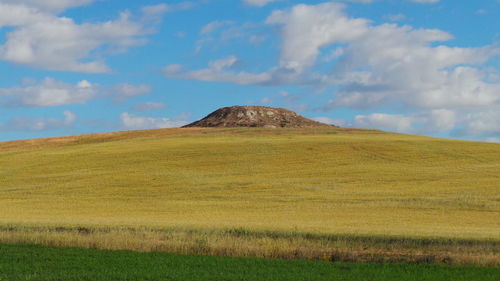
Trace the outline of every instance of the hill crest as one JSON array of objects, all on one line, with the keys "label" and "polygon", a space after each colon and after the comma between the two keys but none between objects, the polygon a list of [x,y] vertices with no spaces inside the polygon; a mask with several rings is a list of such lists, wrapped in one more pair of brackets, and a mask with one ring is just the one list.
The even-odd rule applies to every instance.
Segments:
[{"label": "hill crest", "polygon": [[253,127],[276,128],[282,127],[291,128],[324,127],[336,127],[334,126],[318,122],[304,117],[292,111],[286,109],[261,106],[233,106],[220,108],[201,119],[183,127]]}]

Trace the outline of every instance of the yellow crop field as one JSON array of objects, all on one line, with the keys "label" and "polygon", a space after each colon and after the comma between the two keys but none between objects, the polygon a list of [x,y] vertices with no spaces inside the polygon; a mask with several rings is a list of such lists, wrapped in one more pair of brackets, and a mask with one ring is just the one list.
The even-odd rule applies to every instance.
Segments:
[{"label": "yellow crop field", "polygon": [[226,129],[202,129],[194,128],[127,132],[0,143],[0,225],[16,227],[71,227],[149,229],[200,229],[207,231],[230,229],[245,229],[249,231],[299,232],[320,235],[339,235],[451,239],[500,240],[500,144],[450,140],[394,134],[374,131],[336,129],[268,129],[248,128]]}]

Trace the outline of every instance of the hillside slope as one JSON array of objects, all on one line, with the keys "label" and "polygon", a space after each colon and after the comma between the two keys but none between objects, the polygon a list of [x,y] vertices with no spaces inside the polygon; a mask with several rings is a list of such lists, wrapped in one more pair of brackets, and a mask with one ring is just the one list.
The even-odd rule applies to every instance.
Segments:
[{"label": "hillside slope", "polygon": [[129,132],[0,143],[0,225],[61,225],[174,227],[216,228],[241,227],[258,230],[274,230],[371,235],[390,235],[424,237],[500,238],[500,194],[500,144],[455,141],[384,133],[333,128],[299,129],[261,129],[257,128],[213,129],[188,128]]}]

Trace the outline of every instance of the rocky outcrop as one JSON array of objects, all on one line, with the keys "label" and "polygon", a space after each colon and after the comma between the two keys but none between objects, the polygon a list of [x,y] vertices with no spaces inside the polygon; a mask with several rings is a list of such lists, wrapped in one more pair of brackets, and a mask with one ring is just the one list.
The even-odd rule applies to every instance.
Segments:
[{"label": "rocky outcrop", "polygon": [[277,128],[281,127],[288,128],[327,127],[332,127],[332,125],[321,123],[304,117],[292,111],[280,108],[275,108],[260,106],[234,106],[221,108],[211,113],[203,119],[184,126],[185,127],[258,127]]}]

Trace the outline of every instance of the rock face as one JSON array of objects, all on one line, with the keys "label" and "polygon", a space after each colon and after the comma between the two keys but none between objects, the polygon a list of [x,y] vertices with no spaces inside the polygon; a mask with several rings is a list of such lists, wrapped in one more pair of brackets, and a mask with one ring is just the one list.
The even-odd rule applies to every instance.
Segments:
[{"label": "rock face", "polygon": [[260,106],[233,106],[221,108],[211,113],[203,119],[184,126],[185,127],[255,127],[278,128],[282,127],[291,128],[322,127],[333,127],[329,125],[308,119],[292,111],[280,108],[275,108]]}]

